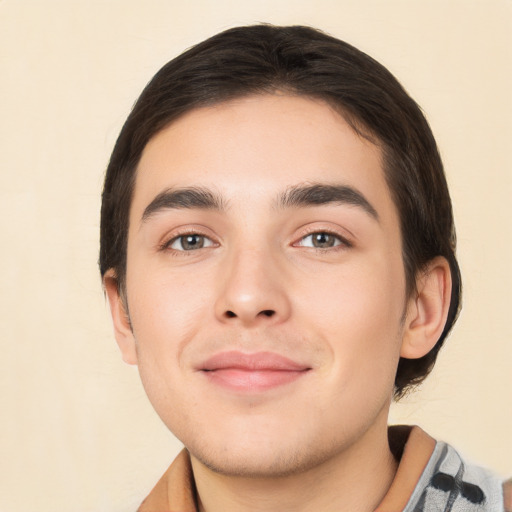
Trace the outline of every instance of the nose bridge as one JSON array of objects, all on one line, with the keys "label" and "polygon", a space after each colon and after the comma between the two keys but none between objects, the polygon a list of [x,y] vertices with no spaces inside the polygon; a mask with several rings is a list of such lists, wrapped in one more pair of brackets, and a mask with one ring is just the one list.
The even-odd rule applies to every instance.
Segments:
[{"label": "nose bridge", "polygon": [[217,299],[216,314],[221,321],[240,322],[247,325],[263,322],[280,322],[289,315],[290,307],[282,277],[279,271],[279,254],[267,243],[254,243],[246,244],[242,242],[231,247],[225,266],[221,271],[221,285]]}]

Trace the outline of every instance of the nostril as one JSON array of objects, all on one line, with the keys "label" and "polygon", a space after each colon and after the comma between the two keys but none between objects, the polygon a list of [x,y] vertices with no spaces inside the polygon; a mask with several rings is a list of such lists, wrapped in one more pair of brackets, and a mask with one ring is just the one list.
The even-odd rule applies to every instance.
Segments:
[{"label": "nostril", "polygon": [[[277,313],[273,310],[263,310],[259,312],[257,316],[261,316],[262,315],[268,317],[272,317]],[[239,316],[231,310],[227,310],[225,313],[225,317],[230,318],[236,318]]]}]

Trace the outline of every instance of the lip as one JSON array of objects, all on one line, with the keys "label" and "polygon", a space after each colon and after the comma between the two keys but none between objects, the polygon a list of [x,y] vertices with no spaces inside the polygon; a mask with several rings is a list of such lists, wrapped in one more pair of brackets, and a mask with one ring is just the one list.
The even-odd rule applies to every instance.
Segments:
[{"label": "lip", "polygon": [[311,367],[275,353],[269,352],[261,352],[249,354],[236,351],[229,351],[216,354],[205,361],[199,369],[210,382],[235,391],[262,391],[281,386],[295,381],[308,373]]}]

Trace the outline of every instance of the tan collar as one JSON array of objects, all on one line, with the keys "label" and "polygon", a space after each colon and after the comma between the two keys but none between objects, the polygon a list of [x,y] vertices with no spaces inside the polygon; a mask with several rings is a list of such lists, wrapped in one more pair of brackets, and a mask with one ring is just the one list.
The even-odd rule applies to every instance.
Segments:
[{"label": "tan collar", "polygon": [[179,454],[138,509],[138,512],[197,512],[196,493],[189,453],[184,449]]},{"label": "tan collar", "polygon": [[416,486],[420,477],[429,461],[436,445],[436,441],[417,426],[412,427],[400,426],[389,427],[388,434],[391,449],[395,457],[400,461],[398,469],[394,479],[387,493],[378,507],[374,512],[398,512],[404,509]]},{"label": "tan collar", "polygon": [[505,512],[512,512],[512,479],[510,479],[503,483],[503,487],[504,501]]},{"label": "tan collar", "polygon": [[[431,456],[437,442],[418,427],[409,427],[397,426],[389,428],[389,438],[391,450],[400,463],[396,475],[388,492],[375,512],[398,512],[403,510]],[[139,508],[137,512],[197,512],[196,493],[189,453],[183,449]]]}]

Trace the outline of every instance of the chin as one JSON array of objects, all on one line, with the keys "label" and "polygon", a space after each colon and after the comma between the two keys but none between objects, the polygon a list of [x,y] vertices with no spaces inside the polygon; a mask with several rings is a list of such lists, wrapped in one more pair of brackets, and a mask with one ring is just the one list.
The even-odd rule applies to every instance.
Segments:
[{"label": "chin", "polygon": [[[273,439],[269,436],[239,436],[223,437],[223,439],[204,439],[202,443],[193,442],[185,445],[192,456],[205,466],[216,473],[228,476],[234,476],[252,478],[284,477],[305,472],[321,464],[338,453],[339,449],[338,443],[331,441],[327,443],[309,442],[305,439],[299,439],[298,436],[289,435]],[[226,439],[231,439],[230,443],[226,445]]]},{"label": "chin", "polygon": [[228,454],[202,453],[191,453],[196,459],[213,472],[227,476],[234,477],[254,478],[285,477],[304,472],[322,463],[323,459],[318,452],[312,457],[303,452],[289,453],[261,453],[261,449],[257,456],[253,457],[251,453],[246,453],[238,455],[233,453]]}]

